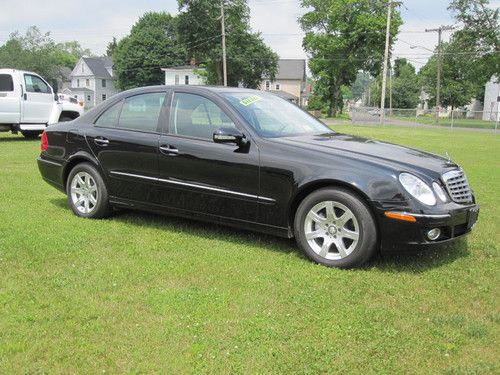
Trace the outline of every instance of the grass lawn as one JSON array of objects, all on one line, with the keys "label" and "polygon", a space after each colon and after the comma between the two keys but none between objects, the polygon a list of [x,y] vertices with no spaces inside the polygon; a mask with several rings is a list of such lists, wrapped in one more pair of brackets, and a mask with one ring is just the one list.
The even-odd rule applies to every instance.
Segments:
[{"label": "grass lawn", "polygon": [[379,256],[363,269],[345,271],[325,268],[306,261],[292,241],[178,219],[124,211],[109,219],[97,221],[76,218],[67,206],[66,197],[41,180],[34,160],[39,152],[39,141],[25,141],[19,136],[0,134],[0,374],[117,373],[283,373],[287,374],[348,373],[412,373],[483,374],[499,373],[500,307],[500,199],[500,135],[433,129],[355,127],[347,125],[333,127],[338,131],[373,137],[441,153],[448,152],[465,170],[481,204],[480,220],[473,234],[454,246],[408,256]]}]

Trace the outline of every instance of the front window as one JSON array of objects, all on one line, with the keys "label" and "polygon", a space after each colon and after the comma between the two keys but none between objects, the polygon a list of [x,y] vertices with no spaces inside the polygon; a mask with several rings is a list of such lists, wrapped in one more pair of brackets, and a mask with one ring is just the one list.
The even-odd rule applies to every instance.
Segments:
[{"label": "front window", "polygon": [[51,90],[47,83],[43,81],[40,77],[33,75],[29,74],[25,74],[24,76],[26,89],[27,92],[40,93],[51,94]]},{"label": "front window", "polygon": [[245,92],[225,93],[223,95],[230,103],[245,119],[248,123],[260,136],[268,138],[292,136],[297,135],[317,134],[334,133],[331,129],[295,105],[275,95],[262,92],[257,94]]}]

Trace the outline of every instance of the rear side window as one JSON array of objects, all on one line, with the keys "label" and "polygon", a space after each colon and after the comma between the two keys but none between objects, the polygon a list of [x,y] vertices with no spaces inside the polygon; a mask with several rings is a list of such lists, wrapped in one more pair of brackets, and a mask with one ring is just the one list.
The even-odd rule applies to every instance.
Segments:
[{"label": "rear side window", "polygon": [[119,128],[153,132],[157,130],[159,117],[165,98],[165,93],[150,93],[148,94],[142,94],[127,98],[123,103],[123,108],[122,108],[118,125]]},{"label": "rear side window", "polygon": [[0,74],[0,92],[10,92],[14,90],[14,86],[12,76],[8,74]]},{"label": "rear side window", "polygon": [[29,74],[25,74],[24,76],[26,89],[27,92],[51,94],[51,90],[49,86],[39,77],[34,75]]},{"label": "rear side window", "polygon": [[118,121],[118,117],[122,103],[121,101],[120,101],[102,113],[95,123],[95,125],[102,127],[116,127]]}]

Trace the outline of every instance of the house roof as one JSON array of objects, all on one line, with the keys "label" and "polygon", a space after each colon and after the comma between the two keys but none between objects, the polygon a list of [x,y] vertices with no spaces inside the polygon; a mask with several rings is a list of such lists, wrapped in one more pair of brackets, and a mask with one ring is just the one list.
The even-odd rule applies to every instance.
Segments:
[{"label": "house roof", "polygon": [[276,80],[281,79],[285,79],[304,80],[306,75],[306,61],[303,59],[280,59],[278,62],[278,71],[275,78]]},{"label": "house roof", "polygon": [[199,68],[198,66],[194,65],[179,65],[181,66],[177,66],[165,68],[161,68],[162,71],[175,70],[192,70],[196,69],[199,70],[203,70],[203,68]]},{"label": "house roof", "polygon": [[102,57],[84,57],[82,58],[93,74],[95,76],[99,78],[106,78],[111,79],[113,78],[106,68],[109,68],[113,66],[113,63],[111,57],[106,56]]}]

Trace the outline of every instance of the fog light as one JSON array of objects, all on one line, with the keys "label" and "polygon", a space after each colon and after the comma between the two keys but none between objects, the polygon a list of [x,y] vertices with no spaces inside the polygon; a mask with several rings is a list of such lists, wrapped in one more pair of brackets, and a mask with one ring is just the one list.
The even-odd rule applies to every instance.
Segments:
[{"label": "fog light", "polygon": [[441,234],[441,230],[439,228],[435,228],[428,231],[427,234],[428,239],[433,241],[437,239],[438,239]]}]

